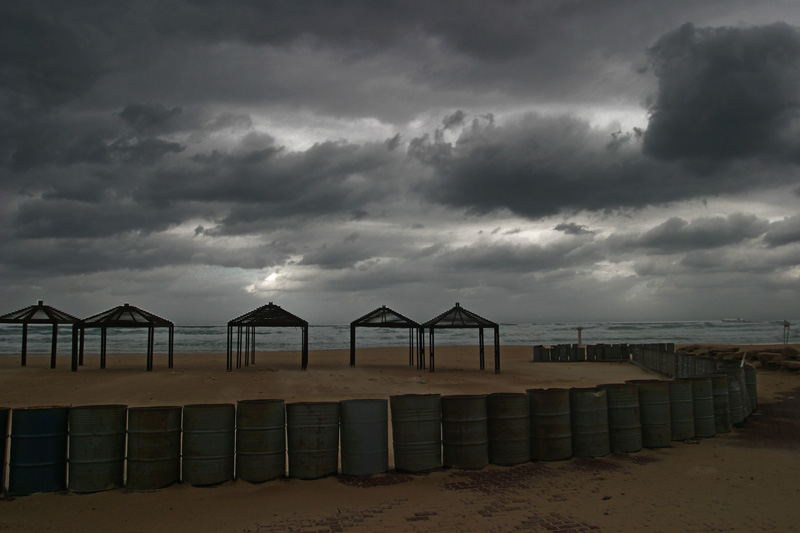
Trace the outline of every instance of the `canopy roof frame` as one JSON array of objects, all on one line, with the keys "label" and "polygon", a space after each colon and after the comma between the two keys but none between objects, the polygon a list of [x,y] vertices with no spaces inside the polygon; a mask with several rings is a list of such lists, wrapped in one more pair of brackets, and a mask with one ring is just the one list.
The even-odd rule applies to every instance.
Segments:
[{"label": "canopy roof frame", "polygon": [[107,328],[148,328],[147,342],[146,371],[152,371],[154,359],[154,333],[156,327],[167,327],[169,337],[168,346],[168,368],[172,369],[174,365],[174,323],[164,318],[127,303],[91,316],[83,320],[80,343],[80,364],[83,364],[84,328],[101,328],[101,343],[100,368],[105,370],[107,358]]},{"label": "canopy roof frame", "polygon": [[76,372],[78,367],[79,339],[82,328],[82,320],[65,312],[48,305],[44,304],[43,300],[39,300],[37,304],[0,316],[0,323],[15,324],[22,324],[21,366],[27,366],[27,348],[28,326],[32,324],[52,324],[52,331],[50,369],[56,368],[58,324],[72,324],[71,370]]},{"label": "canopy roof frame", "polygon": [[414,336],[417,335],[416,352],[416,356],[417,368],[424,368],[424,362],[420,357],[419,349],[421,332],[419,323],[383,305],[376,309],[351,322],[350,327],[350,366],[355,367],[356,335],[356,328],[360,327],[381,328],[405,328],[409,329],[409,365],[414,365]]},{"label": "canopy roof frame", "polygon": [[255,365],[255,327],[298,327],[302,328],[301,369],[306,370],[308,362],[308,331],[309,325],[307,321],[287,311],[279,306],[270,302],[265,305],[229,321],[227,333],[227,371],[233,371],[233,347],[234,327],[237,331],[236,338],[236,368],[242,368],[242,341],[244,341],[244,365],[248,366],[251,362]]},{"label": "canopy roof frame", "polygon": [[426,322],[420,326],[421,336],[423,343],[420,347],[422,359],[424,359],[424,332],[427,328],[429,332],[429,371],[434,372],[435,355],[434,348],[434,329],[479,329],[479,349],[480,369],[485,370],[484,343],[484,328],[491,328],[494,332],[494,347],[495,373],[500,373],[499,327],[498,323],[489,320],[460,306],[460,303],[456,302],[455,306],[449,310]]}]

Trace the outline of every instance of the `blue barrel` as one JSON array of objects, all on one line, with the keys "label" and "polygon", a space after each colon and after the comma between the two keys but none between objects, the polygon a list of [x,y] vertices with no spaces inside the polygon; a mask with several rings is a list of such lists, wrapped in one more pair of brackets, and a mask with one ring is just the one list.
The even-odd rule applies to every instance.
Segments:
[{"label": "blue barrel", "polygon": [[124,482],[124,470],[127,412],[127,405],[98,405],[73,407],[69,411],[69,489],[74,492],[95,492],[122,487]]},{"label": "blue barrel", "polygon": [[158,406],[156,407],[135,407],[128,410],[127,476],[126,487],[133,490],[154,490],[168,486],[180,480],[181,428],[181,418],[182,408],[178,406]]},{"label": "blue barrel", "polygon": [[486,395],[450,395],[441,397],[442,413],[442,428],[443,466],[464,469],[480,469],[488,465],[488,433],[486,403]]},{"label": "blue barrel", "polygon": [[427,472],[440,469],[442,465],[441,416],[441,396],[437,394],[406,394],[390,396],[390,402],[392,425],[394,465],[397,470],[415,473]]},{"label": "blue barrel", "polygon": [[714,408],[713,391],[710,377],[696,376],[694,377],[686,378],[692,385],[694,424],[695,436],[703,438],[712,437],[716,436]]},{"label": "blue barrel", "polygon": [[675,380],[668,382],[670,403],[671,437],[672,440],[683,440],[692,439],[695,435],[695,421],[692,382],[684,380]]},{"label": "blue barrel", "polygon": [[594,387],[590,388],[573,388],[569,390],[572,440],[572,452],[575,457],[598,457],[608,455],[610,451],[608,411],[606,393],[604,389]]},{"label": "blue barrel", "polygon": [[628,453],[637,452],[642,449],[642,438],[638,389],[636,384],[620,383],[618,384],[605,384],[598,386],[606,391],[608,411],[609,438],[611,451]]},{"label": "blue barrel", "polygon": [[236,478],[253,483],[258,483],[284,476],[286,465],[285,412],[284,399],[256,399],[254,400],[241,400],[237,404],[236,443]]},{"label": "blue barrel", "polygon": [[528,462],[530,458],[530,434],[529,403],[527,393],[494,393],[488,395],[486,399],[488,436],[489,440],[489,462],[496,465],[508,466]]},{"label": "blue barrel", "polygon": [[234,474],[235,424],[235,406],[231,404],[196,404],[183,406],[182,478],[184,482],[196,486],[205,486],[216,485],[232,479]]},{"label": "blue barrel", "polygon": [[672,431],[671,424],[669,387],[668,382],[656,380],[630,380],[625,383],[637,384],[639,396],[643,446],[647,448],[670,447]]},{"label": "blue barrel", "polygon": [[383,399],[356,399],[340,401],[341,474],[345,475],[364,476],[382,473],[388,471],[388,401]]},{"label": "blue barrel", "polygon": [[52,492],[66,489],[68,417],[69,407],[36,407],[32,408],[13,409],[11,417],[10,450],[9,463],[9,483],[8,492],[12,495],[27,495],[39,492]]},{"label": "blue barrel", "polygon": [[529,400],[531,444],[531,459],[549,461],[567,459],[572,457],[572,442],[569,389],[550,388],[552,389],[530,389],[526,391]]},{"label": "blue barrel", "polygon": [[6,451],[6,445],[8,434],[8,427],[9,417],[11,409],[10,408],[0,407],[0,493],[5,493]]},{"label": "blue barrel", "polygon": [[287,420],[287,435],[289,476],[301,479],[314,479],[337,474],[339,454],[339,402],[299,402],[286,404]]}]

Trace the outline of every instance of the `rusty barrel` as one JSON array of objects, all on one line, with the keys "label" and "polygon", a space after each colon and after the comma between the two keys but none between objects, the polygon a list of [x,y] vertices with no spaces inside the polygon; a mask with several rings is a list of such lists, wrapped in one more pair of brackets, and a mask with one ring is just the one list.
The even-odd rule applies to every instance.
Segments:
[{"label": "rusty barrel", "polygon": [[7,448],[6,445],[8,434],[8,425],[11,408],[0,407],[0,494],[5,493],[6,452]]},{"label": "rusty barrel", "polygon": [[128,408],[127,476],[126,487],[133,490],[156,490],[180,481],[181,428],[181,418],[182,408],[178,406],[158,406]]},{"label": "rusty barrel", "polygon": [[69,475],[68,486],[72,492],[95,492],[122,487],[124,482],[124,467],[126,436],[127,405],[95,405],[74,407],[69,409]]},{"label": "rusty barrel", "polygon": [[672,432],[670,410],[670,399],[668,382],[657,380],[630,380],[625,383],[637,384],[639,397],[643,447],[649,448],[666,447],[671,446],[671,438]]},{"label": "rusty barrel", "polygon": [[572,450],[574,457],[598,457],[607,455],[610,450],[607,398],[605,389],[595,387],[587,388],[573,388],[569,389],[571,419]]},{"label": "rusty barrel", "polygon": [[568,389],[551,388],[549,389],[530,389],[526,391],[529,401],[531,444],[531,459],[548,461],[572,458],[572,441],[570,407],[570,397]]},{"label": "rusty barrel", "polygon": [[756,368],[749,364],[745,364],[744,368],[746,387],[750,404],[750,409],[751,413],[757,410],[758,405],[757,376]]},{"label": "rusty barrel", "polygon": [[290,477],[302,479],[314,479],[337,474],[339,450],[339,402],[298,402],[286,404],[287,424],[288,468]]},{"label": "rusty barrel", "polygon": [[705,376],[693,376],[684,379],[692,385],[693,412],[694,420],[694,436],[704,438],[716,436],[714,409],[713,392],[711,379]]},{"label": "rusty barrel", "polygon": [[69,407],[34,407],[32,408],[13,409],[11,416],[8,493],[12,495],[25,495],[41,492],[52,492],[66,489],[68,418]]},{"label": "rusty barrel", "polygon": [[286,464],[285,412],[284,399],[254,399],[238,401],[236,413],[236,478],[253,483],[258,483],[284,476]]},{"label": "rusty barrel", "polygon": [[394,463],[395,469],[415,473],[432,471],[441,468],[442,464],[441,452],[441,396],[437,394],[406,394],[390,396],[393,443]]},{"label": "rusty barrel", "polygon": [[486,395],[450,395],[441,397],[442,426],[443,466],[464,469],[480,469],[488,465],[488,432],[486,402]]},{"label": "rusty barrel", "polygon": [[715,420],[715,433],[729,433],[732,429],[727,378],[726,374],[715,373],[705,375],[711,380]]},{"label": "rusty barrel", "polygon": [[684,379],[674,380],[668,382],[670,406],[671,432],[671,440],[686,440],[695,437],[694,423],[695,419],[694,410],[693,391],[691,382]]},{"label": "rusty barrel", "polygon": [[608,410],[608,415],[610,450],[614,452],[623,452],[628,453],[641,451],[642,447],[642,438],[638,389],[635,384],[619,383],[617,384],[605,384],[598,386],[606,391]]},{"label": "rusty barrel", "polygon": [[364,476],[382,473],[388,471],[388,402],[384,399],[356,399],[340,401],[341,474],[345,475]]},{"label": "rusty barrel", "polygon": [[528,462],[530,458],[530,434],[529,405],[527,393],[494,393],[488,395],[486,399],[487,421],[489,444],[489,462],[496,465],[508,466]]}]

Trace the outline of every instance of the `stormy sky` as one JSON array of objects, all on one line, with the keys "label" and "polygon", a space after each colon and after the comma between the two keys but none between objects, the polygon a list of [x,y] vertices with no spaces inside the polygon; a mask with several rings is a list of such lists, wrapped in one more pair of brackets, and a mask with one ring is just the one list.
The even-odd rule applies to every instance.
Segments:
[{"label": "stormy sky", "polygon": [[271,301],[315,324],[347,323],[383,304],[422,322],[459,303],[472,311],[500,322],[727,319],[781,319],[798,315],[800,276],[800,3],[793,0],[734,0],[328,1],[167,0],[134,2],[5,0],[0,5],[0,313],[43,301],[82,318],[128,301],[182,325],[219,324]]}]

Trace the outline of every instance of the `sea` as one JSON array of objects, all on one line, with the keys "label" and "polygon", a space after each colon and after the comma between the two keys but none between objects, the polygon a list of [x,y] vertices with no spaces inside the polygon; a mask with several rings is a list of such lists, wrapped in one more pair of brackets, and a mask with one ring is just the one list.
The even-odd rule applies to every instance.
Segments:
[{"label": "sea", "polygon": [[[581,328],[582,344],[641,343],[673,342],[679,344],[782,344],[788,333],[788,343],[800,343],[800,319],[788,320],[790,326],[786,329],[784,320],[762,321],[717,320],[702,321],[592,322],[568,322],[499,324],[500,345],[552,345],[578,342],[578,328]],[[176,353],[225,352],[227,348],[227,326],[174,326],[174,349]],[[289,328],[256,328],[256,351],[300,351],[302,329]],[[350,325],[309,325],[309,348],[313,350],[350,349]],[[132,328],[109,328],[107,335],[108,354],[141,354],[146,350],[147,336],[146,329]],[[376,347],[409,346],[409,332],[405,329],[375,328],[357,328],[356,347]],[[478,345],[479,331],[470,329],[442,329],[435,332],[435,345]],[[0,323],[0,356],[19,356],[21,347],[22,326]],[[28,354],[50,354],[52,326],[30,325],[28,331]],[[87,329],[85,335],[85,353],[100,353],[100,329]],[[71,327],[61,326],[58,333],[58,354],[69,354],[71,347]],[[168,333],[166,328],[156,328],[154,352],[165,354],[168,350]],[[490,346],[494,340],[492,330],[485,330],[485,343]]]}]

